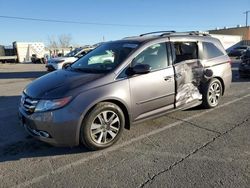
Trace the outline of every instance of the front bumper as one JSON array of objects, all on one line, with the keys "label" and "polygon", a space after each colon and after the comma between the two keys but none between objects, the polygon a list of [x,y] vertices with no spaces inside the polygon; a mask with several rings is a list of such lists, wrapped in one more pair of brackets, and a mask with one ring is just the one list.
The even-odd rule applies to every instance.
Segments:
[{"label": "front bumper", "polygon": [[20,106],[19,108],[19,116],[20,122],[24,127],[28,134],[29,134],[37,139],[55,146],[70,146],[70,147],[74,146],[79,145],[79,133],[80,119],[79,115],[71,112],[69,116],[68,108],[64,108],[53,111],[48,112],[44,112],[34,113],[30,115],[25,112]]}]

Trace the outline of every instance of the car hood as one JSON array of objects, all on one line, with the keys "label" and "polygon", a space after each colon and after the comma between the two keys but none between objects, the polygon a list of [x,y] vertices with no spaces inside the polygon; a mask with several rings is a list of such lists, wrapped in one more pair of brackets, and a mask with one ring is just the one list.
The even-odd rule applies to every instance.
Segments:
[{"label": "car hood", "polygon": [[[59,70],[54,72],[45,75],[35,80],[31,83],[24,89],[24,93],[28,95],[29,97],[38,99],[45,98],[60,98],[64,97],[68,95],[72,95],[72,91],[75,89],[85,85],[104,76],[104,74],[97,74],[78,72],[67,70]],[[85,88],[81,88],[82,91]],[[74,93],[77,94],[79,93]]]}]

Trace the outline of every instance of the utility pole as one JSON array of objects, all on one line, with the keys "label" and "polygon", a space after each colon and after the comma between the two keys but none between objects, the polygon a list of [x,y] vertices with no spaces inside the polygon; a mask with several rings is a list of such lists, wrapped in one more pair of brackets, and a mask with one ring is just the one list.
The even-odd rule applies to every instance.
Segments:
[{"label": "utility pole", "polygon": [[250,11],[247,11],[243,13],[246,14],[246,28],[248,25],[248,13],[250,13]]}]

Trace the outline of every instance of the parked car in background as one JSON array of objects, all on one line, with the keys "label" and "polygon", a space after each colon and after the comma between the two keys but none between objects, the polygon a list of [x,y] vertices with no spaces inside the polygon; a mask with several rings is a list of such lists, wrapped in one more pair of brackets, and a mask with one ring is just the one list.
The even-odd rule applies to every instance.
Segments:
[{"label": "parked car in background", "polygon": [[92,150],[107,148],[116,142],[120,138],[124,128],[130,129],[131,124],[162,115],[169,111],[187,109],[201,104],[206,108],[213,108],[218,105],[222,95],[226,92],[231,83],[232,76],[230,60],[219,40],[207,35],[191,32],[186,33],[164,32],[146,33],[136,37],[128,37],[117,41],[107,42],[87,54],[65,69],[50,73],[30,83],[23,91],[19,108],[20,120],[28,133],[36,138],[54,145],[75,146],[81,143]]},{"label": "parked car in background", "polygon": [[241,60],[239,67],[239,76],[243,78],[246,77],[250,77],[250,49],[249,49],[242,55]]},{"label": "parked car in background", "polygon": [[82,48],[77,48],[74,50],[70,52],[64,56],[60,57],[52,58],[47,61],[46,67],[48,71],[52,71],[64,68],[68,66],[77,60],[81,57],[82,57],[87,54],[87,53],[93,49],[93,47],[89,46],[88,47]]},{"label": "parked car in background", "polygon": [[244,45],[240,46],[239,46],[231,50],[228,54],[230,57],[239,57],[243,55],[245,51],[246,52],[249,48],[250,50],[250,46]]},{"label": "parked car in background", "polygon": [[98,55],[95,56],[90,58],[89,60],[89,64],[95,64],[99,62],[103,62],[105,64],[111,63],[112,65],[112,61],[113,63],[115,57],[114,57],[115,55],[113,51],[108,50],[106,51],[105,52],[105,53]]},{"label": "parked car in background", "polygon": [[32,54],[31,58],[31,62],[37,64],[35,63],[40,63],[45,64],[46,61],[43,56],[42,58],[40,57],[38,58],[37,54]]}]

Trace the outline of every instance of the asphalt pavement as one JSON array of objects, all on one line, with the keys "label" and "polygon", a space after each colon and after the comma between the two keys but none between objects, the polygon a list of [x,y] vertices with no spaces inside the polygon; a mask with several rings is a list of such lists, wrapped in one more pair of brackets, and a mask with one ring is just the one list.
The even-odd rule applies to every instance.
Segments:
[{"label": "asphalt pavement", "polygon": [[233,82],[231,88],[223,97],[220,104],[217,108],[206,110],[199,107],[183,111],[172,112],[162,117],[131,126],[131,130],[124,131],[121,139],[114,145],[107,149],[99,151],[89,151],[82,146],[71,148],[62,148],[54,147],[30,137],[18,123],[17,108],[23,88],[34,79],[46,74],[44,65],[38,64],[0,64],[0,187],[130,187],[250,187],[250,181],[250,79],[242,79],[238,77],[238,61],[234,61],[232,65],[233,69]]}]

